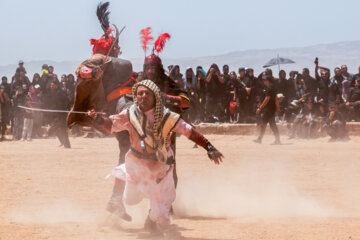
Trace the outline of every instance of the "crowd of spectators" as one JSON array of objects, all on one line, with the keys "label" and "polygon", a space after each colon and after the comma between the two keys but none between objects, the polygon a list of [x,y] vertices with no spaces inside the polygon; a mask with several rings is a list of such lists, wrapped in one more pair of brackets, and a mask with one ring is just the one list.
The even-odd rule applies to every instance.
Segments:
[{"label": "crowd of spectators", "polygon": [[[332,76],[330,69],[319,65],[317,58],[314,63],[314,68],[313,76],[308,68],[303,68],[301,72],[291,71],[288,76],[284,70],[279,71],[278,78],[274,77],[271,69],[267,69],[259,75],[255,75],[253,69],[241,67],[236,71],[230,71],[229,66],[225,65],[220,69],[217,64],[212,64],[208,71],[199,66],[194,69],[189,67],[182,75],[179,65],[168,65],[168,74],[189,97],[192,103],[191,108],[183,116],[185,120],[194,124],[203,122],[218,123],[257,123],[259,116],[255,113],[264,98],[265,85],[262,80],[270,77],[276,90],[280,105],[280,110],[276,119],[279,123],[287,123],[289,130],[289,137],[313,138],[328,134],[334,139],[345,136],[345,123],[351,121],[360,121],[360,66],[358,74],[349,74],[346,64],[335,68]],[[62,74],[60,81],[54,71],[54,67],[43,64],[40,74],[35,73],[31,82],[28,77],[24,64],[21,60],[15,74],[10,81],[4,76],[0,85],[1,121],[0,128],[2,141],[9,125],[14,140],[38,138],[49,136],[53,130],[64,146],[68,144],[60,139],[67,139],[64,135],[66,113],[50,113],[28,110],[17,106],[46,109],[69,110],[73,102],[76,85],[76,80],[72,74]],[[49,131],[44,133],[42,126],[50,126]]]},{"label": "crowd of spectators", "polygon": [[[12,140],[32,140],[32,138],[39,138],[46,137],[50,135],[57,135],[60,139],[64,139],[64,129],[66,133],[66,113],[51,113],[36,111],[29,109],[20,108],[19,106],[33,108],[65,110],[69,110],[74,99],[76,81],[73,74],[62,74],[60,81],[54,71],[54,67],[44,64],[41,70],[41,74],[35,73],[31,82],[28,77],[23,61],[19,61],[19,64],[14,75],[9,82],[7,77],[3,75],[0,87],[0,116],[1,122],[0,126],[1,134],[1,140],[5,139],[6,131],[10,131],[12,135]],[[43,132],[43,126],[50,126],[48,131]],[[67,147],[66,141],[61,143]]]}]

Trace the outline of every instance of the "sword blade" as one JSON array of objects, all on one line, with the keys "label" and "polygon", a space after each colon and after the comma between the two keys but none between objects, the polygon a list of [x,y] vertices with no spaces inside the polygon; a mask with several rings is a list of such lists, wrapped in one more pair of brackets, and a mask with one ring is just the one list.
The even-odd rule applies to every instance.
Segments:
[{"label": "sword blade", "polygon": [[[17,107],[27,110],[43,112],[47,112],[60,113],[67,113],[84,114],[89,114],[90,110],[89,112],[76,111],[62,110],[43,109],[39,108],[33,108],[22,106],[18,105],[20,106],[17,106]],[[98,114],[105,114],[102,112],[98,112]]]}]

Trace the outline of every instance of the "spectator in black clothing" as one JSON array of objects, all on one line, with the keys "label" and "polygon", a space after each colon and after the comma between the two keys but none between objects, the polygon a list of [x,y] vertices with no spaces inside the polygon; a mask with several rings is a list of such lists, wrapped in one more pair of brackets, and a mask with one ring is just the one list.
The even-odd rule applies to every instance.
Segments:
[{"label": "spectator in black clothing", "polygon": [[169,75],[169,76],[177,85],[181,90],[184,90],[184,83],[183,76],[180,72],[180,68],[179,65],[175,65],[172,69]]},{"label": "spectator in black clothing", "polygon": [[2,85],[0,85],[0,132],[1,136],[0,141],[3,141],[5,138],[5,134],[7,126],[10,120],[10,110],[11,104],[9,96],[5,91],[5,87]]},{"label": "spectator in black clothing", "polygon": [[15,95],[13,97],[14,106],[13,111],[13,127],[12,131],[13,136],[13,140],[20,140],[22,136],[23,123],[24,117],[24,110],[18,107],[19,106],[24,106],[26,97],[21,86],[17,86],[15,91]]},{"label": "spectator in black clothing", "polygon": [[342,82],[344,79],[344,78],[341,73],[341,69],[338,67],[337,66],[334,70],[334,75],[335,73],[334,77],[331,78],[331,84],[335,83],[336,84],[337,84],[341,91],[342,89]]},{"label": "spectator in black clothing", "polygon": [[[24,111],[24,122],[23,126],[22,137],[23,141],[27,140],[30,141],[32,140],[32,132],[34,121],[33,116],[35,111],[26,109]],[[31,100],[28,96],[25,100],[25,106],[30,108],[32,107]]]},{"label": "spectator in black clothing", "polygon": [[54,74],[54,67],[53,66],[49,66],[48,69],[48,74],[51,74],[49,75]]},{"label": "spectator in black clothing", "polygon": [[255,123],[256,121],[255,113],[256,111],[256,105],[257,85],[257,80],[254,75],[254,72],[252,68],[247,68],[245,71],[245,77],[244,77],[242,82],[244,83],[244,91],[246,99],[244,107],[244,112],[245,116],[244,121],[246,123]]},{"label": "spectator in black clothing", "polygon": [[318,126],[317,123],[317,118],[319,114],[318,111],[318,107],[317,109],[312,98],[309,98],[306,103],[303,114],[304,114],[304,119],[302,123],[301,130],[302,131],[301,136],[308,139],[310,138],[314,138],[316,135],[316,127]]},{"label": "spectator in black clothing", "polygon": [[205,69],[204,71],[203,68],[198,66],[196,71],[197,83],[198,102],[200,118],[200,121],[205,121],[206,115],[205,116],[206,98],[206,85],[205,81],[206,75]]},{"label": "spectator in black clothing", "polygon": [[[329,91],[330,81],[330,69],[323,67],[319,66],[318,63],[318,59],[316,59],[314,63],[315,63],[315,76],[317,83],[318,81],[319,92],[318,97],[317,97],[319,102],[324,102],[326,105],[328,102]],[[319,69],[320,71],[320,76],[319,73]]]},{"label": "spectator in black clothing", "polygon": [[222,92],[223,92],[223,100],[222,98],[224,109],[225,118],[224,121],[226,122],[230,122],[230,100],[229,87],[230,82],[229,67],[228,65],[224,65],[223,68],[223,76],[225,83],[225,84],[221,86],[224,88],[218,90]]},{"label": "spectator in black clothing", "polygon": [[278,130],[275,121],[275,113],[280,111],[279,102],[277,98],[277,94],[275,89],[274,87],[273,78],[269,76],[266,76],[264,80],[264,84],[265,84],[267,88],[264,93],[265,97],[258,109],[257,108],[256,114],[261,116],[260,117],[260,132],[259,136],[254,142],[262,144],[262,139],[265,133],[267,123],[269,123],[270,127],[273,132],[275,136],[275,141],[273,144],[279,145],[280,143],[281,145],[279,132]]},{"label": "spectator in black clothing", "polygon": [[7,82],[8,80],[6,76],[4,76],[3,75],[1,84],[4,88],[4,91],[7,95],[9,98],[11,95],[11,85]]},{"label": "spectator in black clothing", "polygon": [[296,76],[295,83],[295,87],[297,99],[299,99],[303,97],[305,93],[307,88],[306,85],[304,78],[302,74],[297,74]]},{"label": "spectator in black clothing", "polygon": [[335,103],[331,103],[329,107],[329,111],[327,119],[327,123],[324,127],[330,137],[329,142],[333,142],[337,140],[346,139],[346,132],[345,127],[346,123],[345,119],[341,113],[338,108],[338,105]]},{"label": "spectator in black clothing", "polygon": [[[51,129],[50,131],[55,133],[55,134],[58,138],[60,142],[60,146],[64,146],[66,148],[71,148],[67,130],[66,120],[67,114],[65,113],[53,113],[52,112],[50,126],[51,124]],[[51,101],[49,105],[49,109],[60,110],[68,110],[68,99],[65,92],[60,88],[59,83],[55,80],[53,80],[50,85],[51,99]]]},{"label": "spectator in black clothing", "polygon": [[229,104],[230,105],[229,108],[230,119],[232,122],[236,122],[237,120],[237,110],[236,93],[236,89],[239,83],[238,84],[237,77],[235,71],[232,71],[230,74],[230,78],[228,83],[227,85],[227,89],[229,96],[230,101]]},{"label": "spectator in black clothing", "polygon": [[355,86],[351,89],[346,103],[346,107],[349,111],[350,117],[351,120],[360,121],[360,78],[355,80]]},{"label": "spectator in black clothing", "polygon": [[25,68],[24,67],[24,63],[21,59],[18,64],[18,66],[16,70],[16,73],[24,72],[22,73],[26,74],[27,73]]},{"label": "spectator in black clothing", "polygon": [[222,104],[223,93],[218,90],[219,89],[223,88],[225,84],[225,80],[224,80],[223,76],[221,76],[219,68],[216,64],[212,64],[208,72],[205,80],[206,82],[206,104],[205,108],[206,114],[206,120],[209,122],[216,122],[223,121],[224,119],[224,108]]},{"label": "spectator in black clothing", "polygon": [[288,103],[289,103],[294,100],[297,99],[296,92],[296,84],[295,79],[297,72],[295,71],[291,71],[289,74],[289,79],[287,81],[287,91]]},{"label": "spectator in black clothing", "polygon": [[341,73],[344,79],[345,80],[349,80],[347,81],[351,82],[353,78],[353,75],[349,73],[348,74],[348,70],[347,65],[342,65],[340,71],[341,69]]},{"label": "spectator in black clothing", "polygon": [[277,79],[275,79],[275,83],[274,85],[275,89],[278,93],[282,93],[286,98],[284,99],[287,100],[287,87],[286,72],[284,70],[280,70],[279,73],[279,78]]},{"label": "spectator in black clothing", "polygon": [[34,87],[37,83],[38,84],[41,86],[41,78],[39,74],[37,73],[36,72],[33,76],[32,83],[31,83]]},{"label": "spectator in black clothing", "polygon": [[[72,95],[72,100],[74,97],[76,85],[76,83],[75,78],[73,74],[68,74],[67,78],[68,80],[68,88],[70,91]],[[70,101],[73,102],[73,101],[74,100]]]},{"label": "spectator in black clothing", "polygon": [[185,90],[191,102],[191,107],[185,112],[184,117],[184,118],[187,122],[192,123],[198,120],[199,116],[198,111],[199,106],[198,105],[197,83],[197,81],[196,76],[191,67],[188,67],[185,73]]},{"label": "spectator in black clothing", "polygon": [[303,68],[302,74],[304,79],[306,88],[305,91],[307,93],[309,93],[314,97],[318,95],[318,85],[316,79],[310,76],[310,73],[308,68]]},{"label": "spectator in black clothing", "polygon": [[237,113],[238,123],[244,123],[246,119],[246,107],[248,95],[249,90],[247,90],[244,81],[246,74],[246,70],[244,67],[240,67],[238,70],[238,77],[237,79],[238,83],[236,87],[236,93],[237,109]]},{"label": "spectator in black clothing", "polygon": [[358,68],[358,73],[353,75],[352,82],[351,81],[351,86],[354,87],[355,85],[355,81],[356,79],[360,79],[360,65]]},{"label": "spectator in black clothing", "polygon": [[343,101],[341,95],[342,93],[340,88],[338,84],[332,82],[329,88],[328,102],[330,103],[337,102],[339,104],[343,103]]}]

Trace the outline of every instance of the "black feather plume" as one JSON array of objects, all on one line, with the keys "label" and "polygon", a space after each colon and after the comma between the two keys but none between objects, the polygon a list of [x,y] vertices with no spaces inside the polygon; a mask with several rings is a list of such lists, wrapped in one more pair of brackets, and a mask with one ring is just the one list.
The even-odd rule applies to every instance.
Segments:
[{"label": "black feather plume", "polygon": [[108,39],[108,35],[107,30],[108,29],[110,24],[109,21],[109,17],[110,11],[109,13],[108,8],[110,3],[109,2],[101,3],[101,1],[97,7],[97,9],[96,13],[99,20],[101,24],[101,26],[104,32],[105,39]]}]

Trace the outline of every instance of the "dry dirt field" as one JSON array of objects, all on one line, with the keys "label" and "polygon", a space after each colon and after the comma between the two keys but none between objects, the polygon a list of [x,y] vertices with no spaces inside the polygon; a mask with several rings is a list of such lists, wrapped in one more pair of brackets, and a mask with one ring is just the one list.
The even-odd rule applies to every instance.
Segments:
[{"label": "dry dirt field", "polygon": [[[176,201],[174,207],[177,217],[173,219],[170,233],[165,239],[207,240],[224,239],[247,239],[251,240],[272,239],[319,239],[360,240],[360,137],[353,137],[350,142],[327,143],[327,139],[309,141],[301,140],[284,141],[285,145],[271,147],[272,136],[266,136],[262,146],[254,144],[251,136],[234,136],[208,135],[209,139],[225,154],[225,162],[220,166],[216,166],[207,159],[205,151],[199,148],[194,149],[192,143],[183,137],[178,139],[178,160],[179,184]],[[97,139],[71,138],[73,149],[59,149],[57,139],[37,140],[30,142],[0,142],[0,240],[55,239],[61,240],[100,239],[160,239],[156,237],[149,237],[141,230],[147,211],[147,201],[142,202],[139,206],[128,208],[134,219],[133,223],[124,223],[107,213],[104,208],[112,190],[113,180],[105,178],[117,161],[118,150],[115,138]]]}]

